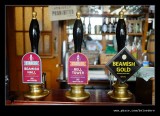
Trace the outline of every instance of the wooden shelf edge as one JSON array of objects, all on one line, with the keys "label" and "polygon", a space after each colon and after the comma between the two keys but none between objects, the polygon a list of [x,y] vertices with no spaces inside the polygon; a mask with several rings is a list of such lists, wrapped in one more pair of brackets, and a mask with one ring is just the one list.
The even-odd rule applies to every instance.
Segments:
[{"label": "wooden shelf edge", "polygon": [[89,65],[89,68],[105,68],[105,64],[100,64],[98,65]]},{"label": "wooden shelf edge", "polygon": [[[101,64],[95,65],[90,64],[89,67],[90,68],[105,68],[105,64]],[[62,67],[63,67],[63,64],[59,65]]]},{"label": "wooden shelf edge", "polygon": [[[103,13],[101,14],[83,14],[80,16],[85,17],[89,17],[87,16],[94,17],[107,17],[105,16],[110,17],[120,17],[118,16],[120,15],[116,14]],[[144,13],[140,14],[125,14],[126,17],[139,17],[145,15]]]}]

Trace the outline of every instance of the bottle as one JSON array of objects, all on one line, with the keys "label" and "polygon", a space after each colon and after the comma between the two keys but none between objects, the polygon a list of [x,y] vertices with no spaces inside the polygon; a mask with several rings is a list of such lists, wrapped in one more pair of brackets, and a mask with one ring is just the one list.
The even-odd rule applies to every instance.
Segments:
[{"label": "bottle", "polygon": [[107,33],[107,29],[106,18],[103,19],[102,30],[101,28],[102,33]]},{"label": "bottle", "polygon": [[135,37],[133,42],[132,45],[131,53],[137,60],[137,45],[136,44],[137,38]]},{"label": "bottle", "polygon": [[90,18],[89,16],[89,20],[88,29],[88,34],[91,34],[91,27]]},{"label": "bottle", "polygon": [[109,36],[109,38],[107,40],[107,45],[105,53],[108,54],[116,54],[116,50],[114,48],[113,41],[113,37]]},{"label": "bottle", "polygon": [[116,50],[114,48],[113,43],[111,43],[107,45],[105,53],[108,54],[116,54]]},{"label": "bottle", "polygon": [[149,18],[154,18],[154,15],[153,10],[149,10]]},{"label": "bottle", "polygon": [[128,33],[132,33],[132,24],[130,22],[128,25]]},{"label": "bottle", "polygon": [[131,45],[129,39],[129,37],[128,34],[126,40],[125,45],[129,52],[131,53],[132,46]]},{"label": "bottle", "polygon": [[144,51],[142,55],[142,66],[145,67],[149,67],[149,57],[147,51],[148,50],[144,50]]},{"label": "bottle", "polygon": [[137,23],[136,26],[136,33],[140,33],[141,32],[141,28],[139,23]]},{"label": "bottle", "polygon": [[75,21],[73,29],[73,33],[74,47],[75,47],[74,52],[81,52],[81,48],[83,37],[83,26],[80,16],[81,15],[80,12],[78,12],[76,13],[77,19]]},{"label": "bottle", "polygon": [[86,27],[85,22],[85,18],[84,16],[83,25],[83,33],[86,34]]},{"label": "bottle", "polygon": [[115,20],[113,26],[113,32],[116,33],[117,23],[117,19],[116,21],[117,18],[115,16]]},{"label": "bottle", "polygon": [[149,67],[149,56],[147,52],[148,41],[149,37],[149,32],[147,32],[147,38],[145,42],[145,48],[143,53],[142,54],[142,66],[145,67]]},{"label": "bottle", "polygon": [[37,13],[35,12],[32,13],[32,18],[29,29],[29,33],[31,45],[32,52],[36,53],[37,55],[38,53],[38,47],[39,39],[40,35],[39,24],[36,17],[37,15]]},{"label": "bottle", "polygon": [[131,33],[134,33],[134,25],[135,24],[131,23]]},{"label": "bottle", "polygon": [[125,47],[126,35],[126,24],[124,18],[124,12],[122,11],[120,11],[119,15],[119,19],[117,25],[116,32],[116,36],[117,44],[118,52]]},{"label": "bottle", "polygon": [[113,28],[112,30],[113,27],[113,24],[111,22],[111,18],[109,16],[108,21],[108,26],[107,30],[108,28],[108,33],[112,33]]}]

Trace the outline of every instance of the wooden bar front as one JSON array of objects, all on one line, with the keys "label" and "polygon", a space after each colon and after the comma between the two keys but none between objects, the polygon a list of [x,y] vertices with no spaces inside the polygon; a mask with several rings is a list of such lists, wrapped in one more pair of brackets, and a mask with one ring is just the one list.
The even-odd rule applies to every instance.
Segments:
[{"label": "wooden bar front", "polygon": [[70,105],[87,106],[140,106],[143,104],[141,103],[137,103],[135,99],[135,97],[133,94],[133,99],[129,100],[131,101],[123,102],[113,101],[113,100],[109,98],[108,93],[107,95],[108,90],[92,89],[93,90],[89,89],[84,90],[90,93],[90,97],[89,98],[84,100],[85,101],[76,102],[78,101],[72,101],[65,97],[65,92],[69,90],[67,89],[58,89],[56,90],[50,90],[50,94],[47,96],[39,100],[29,100],[29,99],[24,97],[24,93],[22,92],[11,92],[12,98],[11,102],[6,102],[6,105],[64,105]]}]

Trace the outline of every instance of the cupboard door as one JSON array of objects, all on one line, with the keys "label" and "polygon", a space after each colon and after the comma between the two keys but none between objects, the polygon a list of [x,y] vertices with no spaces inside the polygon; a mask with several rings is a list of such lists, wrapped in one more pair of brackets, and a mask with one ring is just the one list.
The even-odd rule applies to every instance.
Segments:
[{"label": "cupboard door", "polygon": [[[42,72],[46,72],[46,85],[47,89],[58,88],[60,87],[56,81],[60,73],[60,69],[61,68],[56,65],[59,64],[61,55],[60,55],[61,48],[58,46],[60,42],[61,38],[61,32],[58,21],[53,22],[49,20],[48,11],[48,7],[46,6],[7,6],[6,9],[6,36],[7,34],[6,39],[7,55],[9,60],[9,68],[10,86],[10,90],[13,91],[24,91],[28,90],[28,85],[22,83],[22,71],[21,60],[24,54],[28,52],[31,52],[31,47],[29,35],[29,28],[30,22],[32,18],[32,12],[35,11],[37,12],[37,19],[39,23],[40,31],[39,52],[39,54],[42,60]],[[55,46],[59,47],[60,49],[56,49],[56,51],[54,50]]]}]

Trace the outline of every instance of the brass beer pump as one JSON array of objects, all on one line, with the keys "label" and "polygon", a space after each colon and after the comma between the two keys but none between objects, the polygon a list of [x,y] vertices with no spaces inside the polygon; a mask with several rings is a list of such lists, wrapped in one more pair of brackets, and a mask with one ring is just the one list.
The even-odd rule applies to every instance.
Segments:
[{"label": "brass beer pump", "polygon": [[[110,97],[111,98],[117,101],[123,101],[121,102],[131,100],[133,98],[133,94],[128,90],[127,91],[128,85],[128,84],[120,82],[117,78],[117,81],[114,83],[113,83],[112,87],[113,85],[113,90],[109,91],[108,94]],[[119,20],[117,26],[116,32],[116,36],[117,42],[118,52],[125,47],[126,35],[126,25],[124,19],[124,14],[123,10],[119,12]],[[120,32],[123,28],[124,32],[124,35],[121,35]]]},{"label": "brass beer pump", "polygon": [[[90,94],[84,90],[85,85],[79,84],[73,84],[69,85],[71,86],[70,90],[65,93],[65,96],[69,99],[75,101],[82,101],[88,98],[89,98]],[[81,47],[83,36],[83,26],[80,18],[81,14],[79,11],[76,13],[77,18],[74,24],[73,32],[74,44],[75,49],[75,53],[77,52],[81,52]]]},{"label": "brass beer pump", "polygon": [[113,82],[113,90],[108,92],[108,95],[113,99],[119,101],[127,101],[133,98],[133,94],[128,90],[127,91],[128,85],[129,84],[123,83],[122,83],[117,80],[114,84]]},{"label": "brass beer pump", "polygon": [[[37,54],[38,54],[38,45],[40,33],[39,29],[39,25],[36,17],[37,13],[35,12],[33,12],[32,15],[32,19],[30,25],[29,32],[31,45],[32,51],[33,52]],[[45,82],[43,78],[42,80],[44,82],[40,83],[31,83],[27,84],[29,85],[29,91],[23,95],[26,96],[24,97],[31,99],[39,99],[44,97],[48,95],[49,93],[50,92],[46,89],[44,87]]]}]

